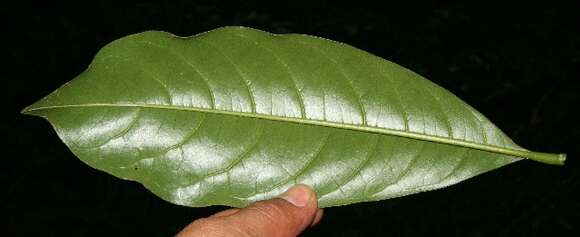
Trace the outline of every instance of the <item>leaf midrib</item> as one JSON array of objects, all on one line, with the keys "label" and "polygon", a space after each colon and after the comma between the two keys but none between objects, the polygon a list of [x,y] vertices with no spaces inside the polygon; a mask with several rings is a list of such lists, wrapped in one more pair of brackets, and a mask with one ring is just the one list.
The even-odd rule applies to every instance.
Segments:
[{"label": "leaf midrib", "polygon": [[328,127],[374,133],[386,135],[396,136],[424,141],[457,146],[475,149],[499,154],[513,156],[530,159],[544,163],[562,165],[566,156],[565,154],[554,154],[528,151],[524,149],[520,150],[479,143],[463,140],[431,135],[399,130],[361,125],[332,122],[321,120],[287,117],[256,113],[241,112],[194,107],[188,107],[168,105],[142,104],[122,104],[100,103],[92,103],[88,104],[74,104],[36,107],[30,106],[20,111],[24,114],[29,114],[34,111],[56,109],[72,108],[95,107],[134,107],[156,109],[162,109],[188,111],[218,114],[229,115],[270,120]]}]

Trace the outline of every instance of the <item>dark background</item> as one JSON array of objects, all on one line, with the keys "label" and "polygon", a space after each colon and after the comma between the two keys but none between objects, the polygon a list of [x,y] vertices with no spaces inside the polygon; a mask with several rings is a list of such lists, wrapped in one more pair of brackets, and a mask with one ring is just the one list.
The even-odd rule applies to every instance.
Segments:
[{"label": "dark background", "polygon": [[578,7],[547,0],[535,5],[531,2],[492,4],[487,0],[477,4],[435,1],[382,6],[356,1],[346,5],[331,1],[250,3],[246,1],[177,1],[161,4],[148,1],[137,3],[119,0],[115,2],[95,1],[79,1],[75,3],[10,1],[0,2],[2,21],[2,59],[9,61],[2,64],[2,94],[9,107],[2,116],[3,153],[0,166],[1,193],[0,198],[0,236],[172,236],[192,220],[220,210],[225,207],[187,208],[164,202],[136,183],[121,180],[89,167],[73,156],[46,121],[39,118],[20,115],[19,110],[46,95],[84,70],[98,50],[108,42],[126,35],[152,29],[168,31],[181,36],[188,36],[226,25],[243,25],[277,33],[296,32],[316,35],[344,42],[396,62],[421,74],[454,93],[487,116],[518,143],[531,150],[569,153],[565,167],[550,166],[528,161],[519,162],[445,189],[384,201],[329,208],[320,225],[306,232],[305,236],[580,236],[580,167],[578,163],[580,134],[577,112],[580,100],[580,31]]}]

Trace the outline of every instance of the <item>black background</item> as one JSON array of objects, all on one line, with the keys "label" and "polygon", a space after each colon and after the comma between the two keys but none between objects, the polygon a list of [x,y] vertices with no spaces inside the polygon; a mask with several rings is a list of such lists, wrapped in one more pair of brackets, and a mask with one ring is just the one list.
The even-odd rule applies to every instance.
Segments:
[{"label": "black background", "polygon": [[167,3],[116,1],[79,1],[75,3],[10,1],[0,3],[2,14],[2,59],[9,61],[2,64],[2,94],[9,107],[2,116],[3,153],[0,166],[1,189],[0,236],[171,236],[192,220],[220,210],[225,207],[185,208],[164,202],[136,183],[121,180],[88,167],[75,157],[58,138],[47,122],[42,119],[18,114],[19,110],[44,96],[83,71],[97,51],[108,42],[126,35],[152,29],[168,31],[181,36],[188,36],[226,25],[243,25],[277,33],[293,32],[311,34],[345,42],[408,67],[451,91],[487,116],[519,144],[531,150],[569,153],[565,167],[550,166],[528,161],[519,162],[445,189],[384,201],[329,208],[320,225],[305,232],[306,236],[580,236],[580,186],[578,157],[580,136],[579,119],[574,113],[579,108],[580,30],[577,7],[550,1],[535,5],[529,2],[492,4],[488,1],[467,4],[447,1],[428,1],[403,5],[380,6],[357,1],[345,4],[328,1],[251,3],[247,1],[182,1]]}]

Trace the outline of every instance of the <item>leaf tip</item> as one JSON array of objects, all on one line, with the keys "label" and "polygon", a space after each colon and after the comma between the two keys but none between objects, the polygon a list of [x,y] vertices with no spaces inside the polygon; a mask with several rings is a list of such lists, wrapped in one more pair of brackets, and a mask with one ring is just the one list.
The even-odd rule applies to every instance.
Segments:
[{"label": "leaf tip", "polygon": [[38,115],[38,110],[42,109],[42,106],[39,106],[39,103],[42,101],[39,101],[27,106],[20,110],[20,113],[24,115]]},{"label": "leaf tip", "polygon": [[24,108],[21,111],[20,109],[20,113],[25,115],[29,115],[33,114],[30,112],[33,111],[32,105],[28,106]]}]

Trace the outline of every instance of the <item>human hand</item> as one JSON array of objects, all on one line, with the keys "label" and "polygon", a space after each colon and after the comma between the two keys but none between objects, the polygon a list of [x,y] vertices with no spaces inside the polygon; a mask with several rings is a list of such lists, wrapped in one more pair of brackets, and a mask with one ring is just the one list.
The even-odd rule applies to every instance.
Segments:
[{"label": "human hand", "polygon": [[215,237],[213,236],[226,237],[232,236],[241,237],[291,237],[296,236],[309,227],[318,223],[322,217],[324,210],[317,208],[317,199],[315,193],[306,185],[299,184],[291,188],[277,198],[262,201],[254,203],[249,206],[242,209],[230,209],[220,212],[208,217],[196,220],[183,229],[176,237]]}]

